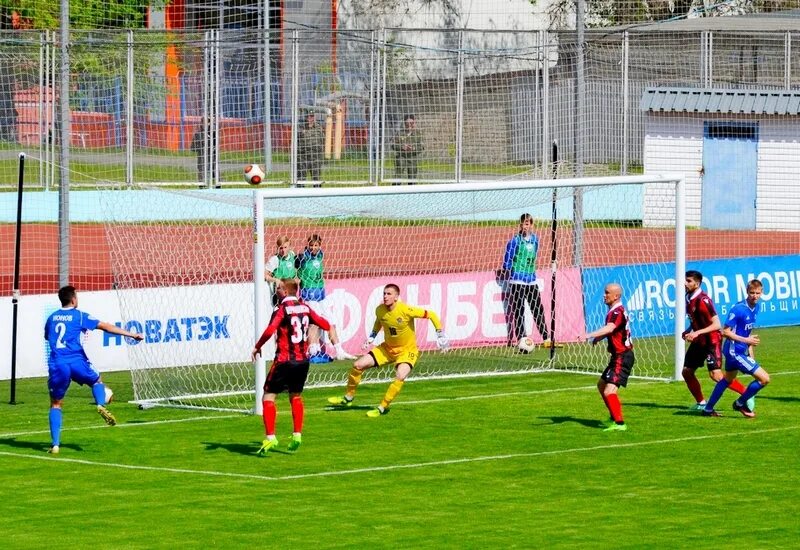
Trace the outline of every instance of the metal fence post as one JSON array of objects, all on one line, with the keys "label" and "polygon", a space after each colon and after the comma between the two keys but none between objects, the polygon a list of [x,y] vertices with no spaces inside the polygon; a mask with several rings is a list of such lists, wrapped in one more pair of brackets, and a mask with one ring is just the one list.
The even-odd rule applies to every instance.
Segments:
[{"label": "metal fence post", "polygon": [[458,182],[462,181],[463,137],[464,111],[464,30],[459,31],[457,62],[457,91],[456,120],[455,175],[455,181]]},{"label": "metal fence post", "polygon": [[134,160],[133,156],[134,146],[134,48],[134,40],[133,31],[129,29],[127,39],[127,68],[126,77],[127,81],[126,92],[126,175],[126,183],[129,188],[133,185],[134,167]]}]

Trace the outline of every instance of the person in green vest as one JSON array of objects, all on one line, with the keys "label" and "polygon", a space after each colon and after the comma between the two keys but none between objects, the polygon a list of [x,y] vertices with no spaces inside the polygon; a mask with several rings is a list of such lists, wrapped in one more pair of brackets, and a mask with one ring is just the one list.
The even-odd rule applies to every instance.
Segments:
[{"label": "person in green vest", "polygon": [[506,244],[500,278],[505,284],[506,313],[508,345],[512,346],[525,337],[525,304],[528,303],[533,317],[534,323],[541,335],[543,347],[550,347],[551,343],[536,277],[536,265],[539,243],[537,236],[533,231],[533,218],[529,213],[521,214],[518,233],[511,238]]},{"label": "person in green vest", "polygon": [[277,286],[280,280],[285,279],[297,279],[297,270],[295,266],[296,255],[291,248],[290,239],[286,236],[282,236],[277,239],[276,244],[276,254],[270,257],[267,262],[265,268],[265,279],[271,287],[272,295],[272,304],[275,308],[278,303],[278,297],[276,291]]},{"label": "person in green vest", "polygon": [[322,183],[321,176],[323,161],[325,137],[323,128],[317,124],[314,111],[307,111],[305,118],[305,124],[299,129],[297,138],[298,144],[298,151],[297,174],[298,180],[311,180],[314,187],[321,187]]},{"label": "person in green vest", "polygon": [[[416,126],[416,119],[414,114],[407,114],[404,118],[404,127],[395,137],[392,143],[392,149],[395,153],[395,177],[399,179],[407,178],[412,185],[418,176],[418,162],[419,156],[424,148],[422,135],[420,131]],[[395,185],[399,185],[398,181]]]},{"label": "person in green vest", "polygon": [[[343,349],[339,340],[336,327],[337,321],[333,314],[330,302],[326,299],[324,275],[324,254],[321,247],[322,237],[317,234],[313,234],[308,237],[306,249],[294,259],[297,270],[297,276],[300,282],[300,299],[310,306],[316,313],[329,321],[331,325],[328,335],[335,350],[337,359],[355,359],[355,356],[348,353]],[[309,326],[309,354],[311,363],[322,363],[329,362],[333,359],[323,349],[323,338],[317,326]]]}]

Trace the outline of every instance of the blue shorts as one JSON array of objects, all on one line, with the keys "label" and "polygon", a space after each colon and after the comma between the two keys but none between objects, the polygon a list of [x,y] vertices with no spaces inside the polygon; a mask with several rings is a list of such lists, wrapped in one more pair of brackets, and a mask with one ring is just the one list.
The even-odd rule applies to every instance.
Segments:
[{"label": "blue shorts", "polygon": [[53,362],[49,366],[48,388],[51,399],[60,400],[64,398],[72,380],[81,385],[94,385],[100,378],[100,374],[93,369],[88,361],[79,360],[69,363]]},{"label": "blue shorts", "polygon": [[729,353],[725,355],[725,370],[729,372],[738,370],[744,373],[752,375],[760,366],[752,357],[746,354]]}]

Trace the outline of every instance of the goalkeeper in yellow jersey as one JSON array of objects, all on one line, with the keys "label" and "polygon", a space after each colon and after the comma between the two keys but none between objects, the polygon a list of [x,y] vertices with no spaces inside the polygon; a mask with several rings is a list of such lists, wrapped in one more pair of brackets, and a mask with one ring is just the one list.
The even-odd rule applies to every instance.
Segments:
[{"label": "goalkeeper in yellow jersey", "polygon": [[396,378],[390,385],[378,407],[367,412],[367,417],[378,417],[387,413],[391,403],[401,390],[406,378],[410,373],[419,357],[419,351],[417,347],[414,319],[429,318],[437,332],[437,346],[442,350],[449,348],[449,343],[442,329],[441,321],[435,312],[403,303],[399,298],[400,290],[396,284],[389,284],[384,287],[383,296],[383,303],[376,308],[376,317],[371,334],[361,349],[368,350],[380,330],[384,330],[384,342],[356,360],[349,374],[346,391],[344,397],[332,397],[327,400],[333,405],[345,407],[352,405],[357,386],[361,381],[364,371],[374,367],[395,363]]}]

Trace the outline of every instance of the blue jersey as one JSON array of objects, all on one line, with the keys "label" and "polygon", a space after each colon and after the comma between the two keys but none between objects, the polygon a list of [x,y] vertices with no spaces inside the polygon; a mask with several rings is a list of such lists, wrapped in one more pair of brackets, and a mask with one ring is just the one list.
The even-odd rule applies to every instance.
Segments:
[{"label": "blue jersey", "polygon": [[64,364],[79,361],[89,362],[81,341],[81,334],[95,329],[100,321],[90,315],[75,308],[62,308],[51,314],[46,321],[44,329],[44,336],[50,347],[50,364]]},{"label": "blue jersey", "polygon": [[514,283],[533,284],[536,280],[535,266],[539,243],[536,234],[531,234],[527,238],[518,233],[507,243],[504,255],[503,264],[503,269],[509,273],[509,282]]},{"label": "blue jersey", "polygon": [[[756,322],[756,308],[750,308],[745,299],[733,306],[723,327],[732,329],[737,336],[745,337],[749,337]],[[727,355],[735,354],[744,355],[748,353],[748,345],[741,342],[725,339],[723,347],[723,352]]]}]

